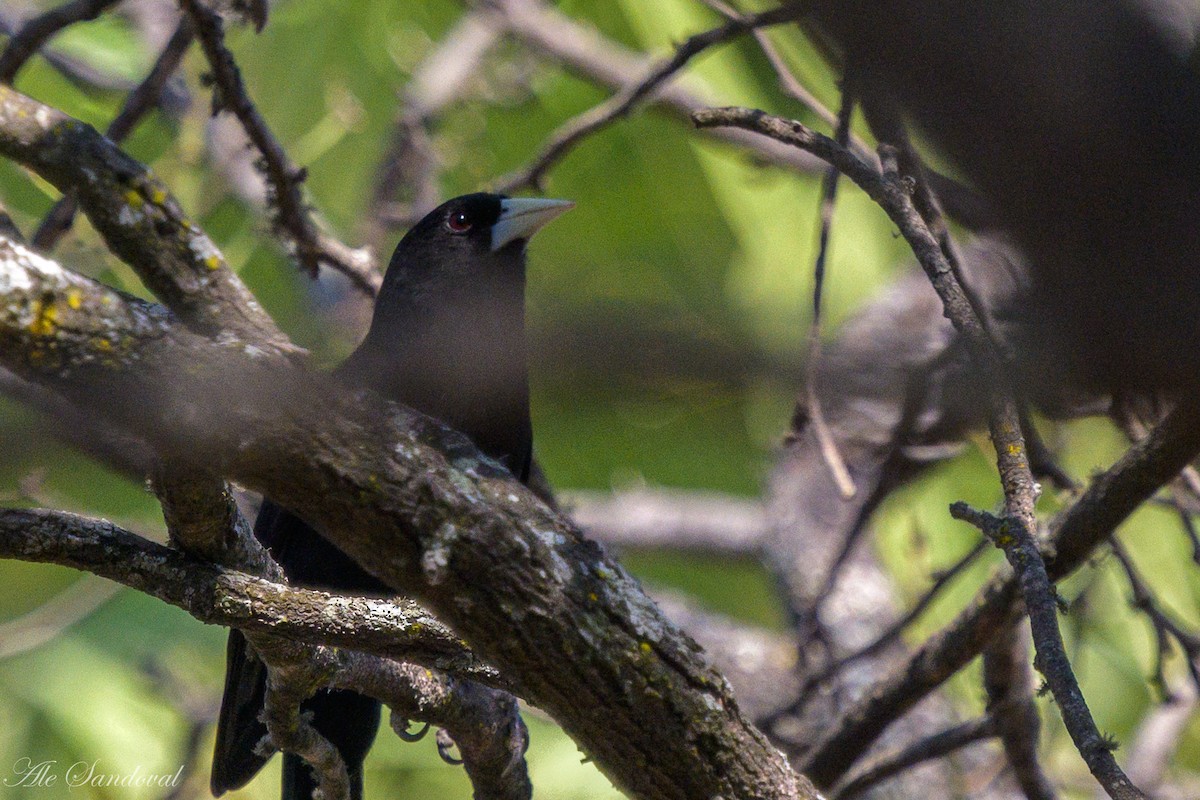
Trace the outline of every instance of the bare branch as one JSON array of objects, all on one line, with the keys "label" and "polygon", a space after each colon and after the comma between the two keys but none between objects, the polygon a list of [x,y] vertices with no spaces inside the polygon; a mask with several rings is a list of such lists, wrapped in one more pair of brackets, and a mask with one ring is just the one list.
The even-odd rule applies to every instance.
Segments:
[{"label": "bare branch", "polygon": [[996,735],[994,721],[989,717],[981,717],[933,735],[900,749],[884,754],[865,763],[848,776],[833,789],[831,797],[837,800],[846,800],[860,795],[881,782],[925,761],[940,758],[964,747]]},{"label": "bare branch", "polygon": [[[805,759],[811,772],[839,776],[889,724],[974,658],[1003,626],[1018,619],[1016,578],[1010,572],[991,580],[957,618],[923,643],[886,678],[879,681],[871,694],[843,709],[821,742],[817,743]],[[1133,511],[1170,480],[1200,452],[1200,408],[1181,404],[1143,441],[1133,446],[1110,469],[1095,479],[1082,496],[1052,525],[1045,549],[1055,554],[1046,562],[1051,579],[1059,580],[1077,569]]]},{"label": "bare branch", "polygon": [[1132,784],[1113,758],[1114,743],[1099,732],[1074,675],[1063,645],[1057,621],[1058,599],[1033,536],[1014,532],[1014,522],[1009,518],[999,518],[972,509],[962,502],[951,504],[951,516],[976,526],[1003,551],[1016,572],[1037,647],[1035,665],[1050,687],[1069,733],[1092,773],[1114,800],[1144,798],[1144,794]]},{"label": "bare branch", "polygon": [[461,756],[456,762],[463,764],[480,800],[529,800],[532,790],[525,766],[524,755],[528,745],[528,732],[520,717],[517,701],[509,694],[472,682],[431,674],[427,670],[407,664],[390,663],[382,667],[368,659],[356,664],[352,658],[334,679],[334,685],[363,691],[384,701],[392,711],[393,729],[404,727],[398,720],[416,719],[438,726],[454,742]]},{"label": "bare branch", "polygon": [[301,704],[319,688],[327,685],[335,668],[333,655],[319,651],[313,654],[305,653],[302,658],[284,658],[259,650],[267,665],[268,676],[262,718],[269,732],[268,740],[260,743],[259,748],[266,747],[297,755],[309,765],[317,779],[319,796],[331,800],[351,800],[350,780],[346,764],[336,747],[318,732],[301,710]]},{"label": "bare branch", "polygon": [[356,288],[372,297],[377,291],[382,278],[349,249],[318,231],[302,193],[305,170],[294,165],[250,98],[232,54],[225,46],[223,24],[219,15],[196,0],[182,0],[181,7],[192,20],[206,57],[213,71],[214,86],[213,105],[214,114],[227,110],[238,119],[250,140],[261,154],[264,171],[270,191],[269,204],[277,211],[276,228],[287,233],[294,246],[294,255],[310,276],[315,277],[322,263],[329,265],[348,277]]},{"label": "bare branch", "polygon": [[288,586],[219,567],[147,540],[108,522],[50,510],[0,510],[0,557],[55,564],[83,570],[144,592],[188,612],[202,622],[279,635],[298,642],[352,649],[390,659],[411,661],[431,669],[502,687],[508,686],[495,670],[479,662],[445,626],[413,602],[400,599],[357,598]]},{"label": "bare branch", "polygon": [[1144,579],[1137,570],[1129,554],[1115,535],[1111,540],[1113,554],[1125,573],[1131,588],[1133,606],[1144,614],[1151,623],[1156,641],[1156,662],[1154,674],[1151,678],[1165,700],[1171,700],[1173,693],[1167,683],[1164,670],[1164,661],[1171,648],[1170,642],[1174,640],[1183,652],[1186,665],[1194,687],[1200,691],[1200,636],[1183,628],[1166,610],[1162,608]]},{"label": "bare branch", "polygon": [[[582,25],[556,9],[538,0],[492,0],[489,4],[501,14],[509,32],[540,55],[552,59],[585,78],[619,91],[644,79],[651,64],[643,54],[633,52]],[[768,162],[814,174],[822,169],[820,162],[801,152],[779,145],[767,138],[736,131],[713,131],[716,138],[744,146]],[[653,103],[687,120],[693,111],[711,104],[710,100],[693,89],[670,84],[661,87]]]},{"label": "bare branch", "polygon": [[0,56],[0,83],[11,85],[17,73],[26,62],[47,41],[63,29],[75,23],[96,19],[103,12],[115,4],[119,0],[70,0],[72,1],[46,12],[23,25],[20,31],[11,38]]},{"label": "bare branch", "polygon": [[523,188],[540,188],[544,174],[583,140],[629,114],[642,101],[685,66],[692,58],[713,46],[727,42],[753,29],[795,20],[800,12],[793,4],[788,4],[771,10],[730,20],[720,27],[691,36],[677,47],[673,56],[656,64],[647,75],[607,101],[565,123],[554,133],[540,155],[524,170],[500,182],[500,191],[511,191]]},{"label": "bare branch", "polygon": [[[805,383],[806,411],[820,446],[822,455],[843,497],[852,498],[857,489],[826,420],[818,394],[817,385],[821,355],[822,322],[821,313],[825,271],[837,190],[840,174],[836,167],[830,166],[823,177],[820,210],[820,229],[818,237],[818,251],[815,264],[812,303],[812,315],[808,337],[808,375]],[[856,100],[849,80],[843,77],[842,104],[838,115],[835,134],[837,143],[843,147],[847,147],[850,135],[850,124]]]}]

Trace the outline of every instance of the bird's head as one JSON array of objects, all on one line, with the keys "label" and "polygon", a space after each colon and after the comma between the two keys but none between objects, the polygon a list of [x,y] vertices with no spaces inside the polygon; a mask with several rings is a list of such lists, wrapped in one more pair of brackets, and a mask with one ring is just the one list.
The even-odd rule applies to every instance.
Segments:
[{"label": "bird's head", "polygon": [[449,200],[428,214],[409,231],[396,248],[385,280],[384,291],[400,290],[410,296],[433,294],[470,284],[489,283],[494,279],[519,277],[523,275],[525,244],[534,233],[553,219],[573,207],[571,201],[536,198],[511,198],[496,194],[474,193]]}]

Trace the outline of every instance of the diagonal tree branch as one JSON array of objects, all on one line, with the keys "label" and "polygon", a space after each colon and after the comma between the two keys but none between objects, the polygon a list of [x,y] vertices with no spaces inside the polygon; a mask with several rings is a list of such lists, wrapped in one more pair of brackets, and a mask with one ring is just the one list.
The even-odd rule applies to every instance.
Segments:
[{"label": "diagonal tree branch", "polygon": [[[347,391],[265,349],[230,340],[213,341],[186,330],[157,309],[121,296],[9,243],[0,249],[0,362],[147,438],[159,451],[187,453],[197,466],[218,466],[224,474],[292,509],[383,581],[418,598],[462,634],[478,654],[512,677],[520,694],[553,715],[619,786],[646,798],[723,797],[815,797],[813,790],[742,716],[725,680],[709,666],[694,643],[669,623],[622,567],[462,438],[435,422],[371,395]],[[97,352],[95,339],[117,343],[108,353]],[[61,309],[49,323],[41,310]],[[136,409],[124,399],[139,397]]]}]

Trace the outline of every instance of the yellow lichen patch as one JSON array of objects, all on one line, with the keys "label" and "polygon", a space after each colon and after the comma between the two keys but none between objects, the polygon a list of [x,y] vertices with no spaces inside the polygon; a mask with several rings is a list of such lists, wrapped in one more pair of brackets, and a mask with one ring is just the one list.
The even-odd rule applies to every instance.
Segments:
[{"label": "yellow lichen patch", "polygon": [[27,328],[28,332],[35,336],[52,336],[57,328],[58,310],[53,300],[44,304],[40,301],[34,301],[31,308],[33,315],[33,320]]},{"label": "yellow lichen patch", "polygon": [[140,208],[144,205],[144,201],[140,193],[135,188],[130,188],[124,192],[124,197],[128,205],[132,208],[136,209]]},{"label": "yellow lichen patch", "polygon": [[73,310],[78,310],[82,304],[82,293],[77,289],[69,289],[66,297],[68,306]]},{"label": "yellow lichen patch", "polygon": [[211,271],[217,270],[221,265],[221,261],[218,255],[210,255],[204,259],[205,266]]},{"label": "yellow lichen patch", "polygon": [[157,205],[161,205],[167,200],[167,192],[160,187],[156,186],[152,189],[150,196],[153,203]]},{"label": "yellow lichen patch", "polygon": [[1008,445],[1008,452],[1010,456],[1016,456],[1022,453],[1022,449],[1019,444],[1012,443]]},{"label": "yellow lichen patch", "polygon": [[651,653],[652,649],[651,645],[647,642],[644,641],[640,643],[639,648],[643,653]]},{"label": "yellow lichen patch", "polygon": [[594,591],[588,594],[589,601],[594,602],[598,602],[598,596]]},{"label": "yellow lichen patch", "polygon": [[100,337],[92,339],[92,346],[97,350],[103,352],[110,352],[112,349],[112,343],[107,339]]}]

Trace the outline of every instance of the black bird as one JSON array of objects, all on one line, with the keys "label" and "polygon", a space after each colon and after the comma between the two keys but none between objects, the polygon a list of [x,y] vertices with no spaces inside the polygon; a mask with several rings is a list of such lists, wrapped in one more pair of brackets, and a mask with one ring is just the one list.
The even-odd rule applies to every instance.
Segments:
[{"label": "black bird", "polygon": [[[371,390],[437,418],[470,437],[483,452],[507,466],[518,480],[528,482],[533,461],[524,328],[525,244],[538,229],[574,205],[562,200],[513,198],[481,193],[454,198],[430,213],[406,234],[395,250],[378,297],[370,330],[361,345],[334,373],[342,383]],[[243,634],[233,629],[228,641],[226,682],[218,726],[211,781],[214,797],[246,784],[270,758],[255,751],[267,728],[259,719],[265,694],[266,667],[247,649]],[[294,585],[362,594],[394,593],[299,518],[265,498],[255,524],[255,535],[269,550]],[[338,748],[350,772],[352,800],[362,799],[362,764],[375,736],[381,715],[379,702],[348,691],[325,689],[301,707],[312,714],[315,727]],[[294,754],[284,754],[282,800],[311,800],[316,784],[310,768]]]}]

